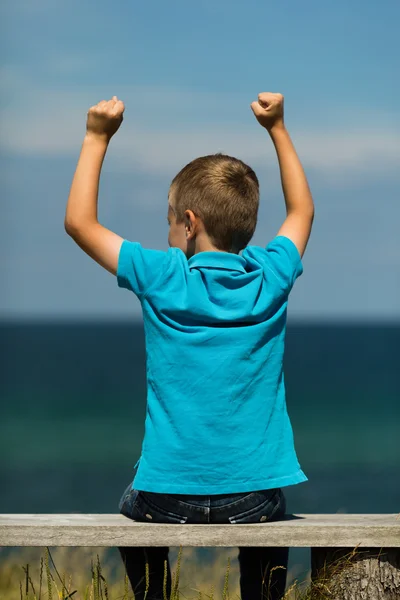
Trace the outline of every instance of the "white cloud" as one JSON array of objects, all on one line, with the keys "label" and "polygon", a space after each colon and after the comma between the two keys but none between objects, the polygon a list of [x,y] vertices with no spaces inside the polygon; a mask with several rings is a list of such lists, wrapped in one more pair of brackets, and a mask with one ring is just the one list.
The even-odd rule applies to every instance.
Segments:
[{"label": "white cloud", "polygon": [[[125,118],[120,130],[111,143],[108,160],[114,170],[127,171],[138,169],[151,174],[170,174],[197,156],[220,151],[240,157],[256,168],[276,164],[275,152],[267,134],[257,125],[243,94],[229,95],[229,108],[224,94],[171,88],[124,85],[112,90],[99,86],[81,90],[52,88],[36,84],[35,79],[16,67],[4,66],[0,73],[1,78],[8,91],[9,102],[0,111],[1,145],[3,152],[48,156],[77,155],[85,132],[86,112],[91,105],[116,93],[126,103]],[[369,122],[364,125],[358,121],[355,127],[315,129],[289,128],[305,169],[313,169],[333,185],[341,185],[354,177],[367,177],[385,173],[397,173],[400,167],[400,135],[388,126],[372,128]],[[78,56],[73,54],[60,60],[60,69],[68,71],[84,67]],[[50,59],[47,67],[50,71],[57,67],[59,59]]]},{"label": "white cloud", "polygon": [[[255,166],[265,165],[276,159],[272,144],[262,131],[247,131],[224,126],[206,128],[202,126],[189,128],[184,131],[178,130],[179,124],[169,130],[154,131],[151,127],[129,122],[127,118],[112,141],[108,152],[116,170],[127,171],[137,168],[149,173],[159,174],[170,173],[197,156],[221,151],[239,157]],[[394,172],[400,168],[400,145],[398,137],[390,131],[370,132],[356,131],[352,132],[291,132],[304,168],[312,168],[335,181],[353,174],[375,175],[384,172]],[[66,114],[62,114],[63,108],[61,103],[46,107],[44,102],[40,112],[30,109],[29,115],[3,115],[2,130],[2,150],[8,152],[49,156],[78,154],[83,139],[85,122],[84,111],[67,104]]]}]

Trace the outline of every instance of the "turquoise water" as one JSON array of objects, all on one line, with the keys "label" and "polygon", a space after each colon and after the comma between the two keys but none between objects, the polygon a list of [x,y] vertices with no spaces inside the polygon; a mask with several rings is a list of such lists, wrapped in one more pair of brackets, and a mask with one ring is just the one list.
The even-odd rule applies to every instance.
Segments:
[{"label": "turquoise water", "polygon": [[[139,455],[143,436],[146,398],[144,336],[141,323],[3,323],[0,327],[0,338],[2,342],[0,432],[0,513],[116,512],[119,498],[133,476],[133,467]],[[299,461],[310,481],[285,489],[289,512],[298,513],[400,513],[400,371],[399,367],[400,324],[314,324],[301,322],[288,325],[285,364],[288,411],[292,422]],[[304,554],[293,553],[300,562],[308,560]]]}]

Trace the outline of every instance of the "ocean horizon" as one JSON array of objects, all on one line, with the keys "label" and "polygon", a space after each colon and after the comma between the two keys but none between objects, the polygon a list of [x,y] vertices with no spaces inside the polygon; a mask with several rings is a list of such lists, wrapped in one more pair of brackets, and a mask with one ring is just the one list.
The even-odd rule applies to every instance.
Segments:
[{"label": "ocean horizon", "polygon": [[[116,513],[121,495],[134,475],[133,467],[140,455],[146,407],[145,351],[142,321],[69,320],[65,321],[4,321],[0,323],[0,337],[2,341],[0,444],[0,513]],[[400,513],[400,445],[399,441],[400,395],[399,355],[400,323],[298,322],[290,320],[287,327],[285,359],[285,376],[288,412],[292,423],[297,456],[309,481],[284,488],[288,513]],[[306,570],[309,559],[308,549],[293,549],[290,564]],[[207,562],[207,555],[199,549],[197,558]]]}]

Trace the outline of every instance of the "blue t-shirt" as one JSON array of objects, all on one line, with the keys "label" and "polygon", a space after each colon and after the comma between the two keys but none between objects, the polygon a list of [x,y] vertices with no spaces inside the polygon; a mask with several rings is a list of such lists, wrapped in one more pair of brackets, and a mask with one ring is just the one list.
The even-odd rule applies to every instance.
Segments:
[{"label": "blue t-shirt", "polygon": [[199,253],[188,259],[179,248],[170,248],[167,252],[142,248],[140,244],[124,240],[120,251],[117,274],[118,285],[134,292],[142,303],[147,359],[147,401],[144,438],[132,488],[150,492],[180,494],[229,494],[281,487],[307,481],[296,456],[292,429],[286,406],[283,366],[284,344],[288,295],[296,279],[303,271],[300,255],[294,243],[288,237],[278,236],[265,248],[250,245],[239,255],[226,252],[208,251]]}]

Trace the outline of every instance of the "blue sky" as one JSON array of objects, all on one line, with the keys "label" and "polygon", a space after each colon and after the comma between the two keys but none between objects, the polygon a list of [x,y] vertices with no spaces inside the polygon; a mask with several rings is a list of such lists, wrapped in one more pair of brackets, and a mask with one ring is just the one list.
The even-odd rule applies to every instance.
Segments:
[{"label": "blue sky", "polygon": [[304,273],[293,289],[289,306],[290,316],[300,319],[400,319],[400,178],[399,39],[400,5],[398,1],[279,2],[235,1],[108,2],[84,3],[73,0],[5,0],[1,7],[3,49],[0,73],[3,93],[0,102],[0,179],[2,194],[2,218],[0,222],[1,277],[0,318],[122,318],[140,314],[140,305],[133,295],[117,287],[115,278],[90,260],[63,231],[65,206],[85,130],[87,108],[116,94],[126,105],[123,125],[111,142],[104,165],[99,196],[100,222],[127,238],[158,249],[167,249],[167,195],[169,183],[178,170],[196,156],[222,151],[245,160],[258,172],[261,188],[261,206],[254,244],[266,244],[276,233],[285,215],[277,162],[269,137],[255,121],[249,105],[262,90],[285,94],[286,123],[307,173],[316,206],[314,229],[303,261]]}]

